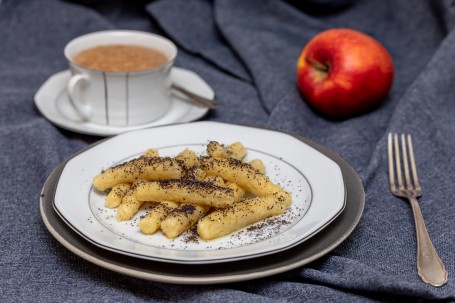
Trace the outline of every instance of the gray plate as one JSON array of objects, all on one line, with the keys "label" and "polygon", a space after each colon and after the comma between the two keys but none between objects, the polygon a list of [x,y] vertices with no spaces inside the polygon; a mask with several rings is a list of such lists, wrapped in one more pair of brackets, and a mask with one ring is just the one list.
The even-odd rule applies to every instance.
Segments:
[{"label": "gray plate", "polygon": [[[340,167],[344,177],[347,195],[345,209],[334,221],[316,235],[299,245],[279,253],[248,260],[225,263],[201,265],[192,265],[174,264],[145,260],[127,256],[106,250],[92,244],[77,234],[58,216],[53,207],[53,201],[55,192],[60,175],[66,163],[69,159],[57,167],[48,178],[43,187],[40,202],[40,212],[45,225],[49,231],[59,242],[73,253],[90,262],[113,271],[139,278],[160,282],[182,284],[213,284],[235,282],[260,278],[284,272],[304,265],[330,252],[347,238],[357,225],[363,212],[365,199],[363,186],[357,174],[347,162],[337,155],[326,148],[307,139],[298,137],[302,141],[316,149],[336,162]],[[78,154],[93,146],[93,145],[81,151]]]}]

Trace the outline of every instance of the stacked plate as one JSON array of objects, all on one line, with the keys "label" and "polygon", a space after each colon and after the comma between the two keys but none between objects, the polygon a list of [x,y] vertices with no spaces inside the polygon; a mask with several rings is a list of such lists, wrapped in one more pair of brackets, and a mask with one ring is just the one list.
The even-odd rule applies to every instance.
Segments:
[{"label": "stacked plate", "polygon": [[[106,268],[132,276],[162,282],[188,284],[203,284],[232,282],[268,276],[299,267],[326,254],[342,242],[353,231],[361,216],[364,205],[364,191],[358,176],[346,162],[334,153],[311,141],[280,132],[249,127],[211,122],[196,122],[131,131],[88,147],[56,168],[44,185],[40,202],[43,221],[53,236],[67,248],[84,259]],[[181,151],[188,148],[203,156],[207,142],[214,140],[226,145],[239,141],[246,147],[248,152],[246,160],[261,159],[267,168],[267,176],[292,194],[292,206],[285,214],[262,221],[227,236],[209,241],[202,241],[191,230],[174,240],[168,239],[159,232],[153,235],[143,235],[137,225],[138,221],[148,211],[144,207],[129,221],[117,222],[114,210],[104,207],[105,195],[95,190],[92,185],[93,177],[106,168],[139,156],[148,148],[157,148],[161,156],[175,156]]]}]

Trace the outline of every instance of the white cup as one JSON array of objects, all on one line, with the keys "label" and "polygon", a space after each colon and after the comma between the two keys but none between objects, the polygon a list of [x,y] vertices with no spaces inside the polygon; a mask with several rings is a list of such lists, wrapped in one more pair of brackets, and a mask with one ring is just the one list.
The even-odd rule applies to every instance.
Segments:
[{"label": "white cup", "polygon": [[[154,121],[166,113],[170,104],[170,72],[177,53],[177,49],[174,43],[164,37],[144,32],[125,30],[107,30],[88,34],[75,38],[67,44],[64,50],[64,55],[68,60],[72,76],[67,85],[67,91],[68,97],[76,112],[83,120],[102,125],[125,126],[142,124]],[[122,72],[101,71],[88,68],[77,64],[73,59],[82,51],[94,47],[114,44],[137,45],[152,48],[161,52],[169,59],[162,65],[142,71]]]}]

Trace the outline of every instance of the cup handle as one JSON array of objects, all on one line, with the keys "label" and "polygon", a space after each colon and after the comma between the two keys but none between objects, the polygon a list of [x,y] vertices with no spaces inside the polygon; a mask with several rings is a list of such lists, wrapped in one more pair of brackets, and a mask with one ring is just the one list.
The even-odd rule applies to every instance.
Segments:
[{"label": "cup handle", "polygon": [[87,120],[91,117],[91,108],[90,104],[85,104],[83,103],[75,97],[75,89],[81,84],[87,84],[89,81],[89,77],[81,74],[77,74],[72,76],[67,85],[67,94],[70,101],[72,105],[76,112],[82,119]]}]

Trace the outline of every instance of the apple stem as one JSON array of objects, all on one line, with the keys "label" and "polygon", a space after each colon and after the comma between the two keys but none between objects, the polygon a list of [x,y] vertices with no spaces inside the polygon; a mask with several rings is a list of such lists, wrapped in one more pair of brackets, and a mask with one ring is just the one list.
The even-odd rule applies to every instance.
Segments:
[{"label": "apple stem", "polygon": [[313,59],[309,57],[305,57],[305,60],[311,64],[314,67],[319,70],[324,72],[328,72],[329,70],[329,66]]}]

